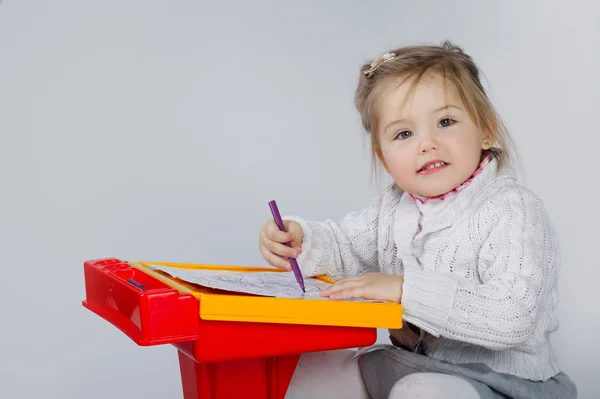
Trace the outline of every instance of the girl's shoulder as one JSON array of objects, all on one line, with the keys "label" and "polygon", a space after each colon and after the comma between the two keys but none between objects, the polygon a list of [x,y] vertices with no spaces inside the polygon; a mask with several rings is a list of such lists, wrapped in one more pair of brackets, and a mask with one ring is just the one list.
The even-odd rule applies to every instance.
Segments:
[{"label": "girl's shoulder", "polygon": [[382,189],[371,199],[371,203],[377,203],[379,206],[388,205],[392,203],[398,203],[401,199],[405,193],[405,191],[398,187],[395,183],[392,183],[387,185]]},{"label": "girl's shoulder", "polygon": [[528,187],[518,182],[513,171],[509,170],[500,172],[480,194],[479,202],[478,213],[492,214],[520,218],[525,220],[530,219],[548,218],[542,197]]}]

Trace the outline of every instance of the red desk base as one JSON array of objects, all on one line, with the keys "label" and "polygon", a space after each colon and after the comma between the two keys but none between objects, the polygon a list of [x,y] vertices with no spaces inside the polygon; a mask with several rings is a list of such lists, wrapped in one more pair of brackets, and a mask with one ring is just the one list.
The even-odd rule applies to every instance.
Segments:
[{"label": "red desk base", "polygon": [[280,356],[261,358],[238,360],[216,363],[198,363],[184,353],[178,351],[184,399],[215,399],[238,398],[254,398],[283,399],[285,395],[300,356],[296,355]]}]

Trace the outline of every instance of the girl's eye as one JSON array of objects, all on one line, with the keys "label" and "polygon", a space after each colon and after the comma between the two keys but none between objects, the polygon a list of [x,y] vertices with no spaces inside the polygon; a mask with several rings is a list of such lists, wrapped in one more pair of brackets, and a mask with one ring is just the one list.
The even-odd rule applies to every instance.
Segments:
[{"label": "girl's eye", "polygon": [[438,126],[443,127],[447,127],[455,123],[455,121],[449,118],[444,118],[439,122]]},{"label": "girl's eye", "polygon": [[412,132],[408,131],[402,131],[397,134],[396,138],[399,139],[403,140],[408,138],[412,136],[413,134]]}]

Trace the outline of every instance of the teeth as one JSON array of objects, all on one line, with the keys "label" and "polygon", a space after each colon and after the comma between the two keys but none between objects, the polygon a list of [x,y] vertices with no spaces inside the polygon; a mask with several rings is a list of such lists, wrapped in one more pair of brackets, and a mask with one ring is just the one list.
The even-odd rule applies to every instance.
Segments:
[{"label": "teeth", "polygon": [[423,170],[428,170],[439,167],[446,165],[446,163],[444,162],[440,162],[438,163],[432,164],[424,168]]}]

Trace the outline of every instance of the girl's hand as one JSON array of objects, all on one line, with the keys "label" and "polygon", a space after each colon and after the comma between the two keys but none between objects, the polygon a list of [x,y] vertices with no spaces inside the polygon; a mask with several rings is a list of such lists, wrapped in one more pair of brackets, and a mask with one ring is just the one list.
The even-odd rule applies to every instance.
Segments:
[{"label": "girl's hand", "polygon": [[331,299],[337,300],[339,299],[360,298],[365,299],[391,301],[399,303],[402,296],[403,276],[399,276],[379,273],[368,273],[361,276],[349,278],[338,282],[322,291],[320,296],[327,296]]},{"label": "girl's hand", "polygon": [[[302,251],[301,246],[303,235],[302,227],[298,223],[293,221],[283,220],[287,232],[280,231],[273,219],[269,219],[263,226],[259,234],[259,248],[262,255],[269,264],[275,267],[286,270],[291,270],[291,265],[286,258],[297,258]],[[289,242],[292,244],[292,249],[284,244]]]}]

